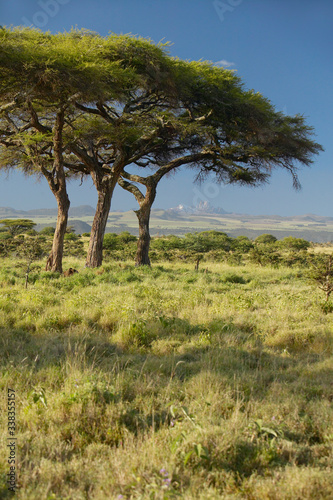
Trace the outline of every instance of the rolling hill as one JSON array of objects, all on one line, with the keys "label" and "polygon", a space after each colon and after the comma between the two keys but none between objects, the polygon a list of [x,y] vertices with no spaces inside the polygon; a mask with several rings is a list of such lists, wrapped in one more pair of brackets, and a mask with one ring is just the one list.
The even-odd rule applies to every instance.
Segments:
[{"label": "rolling hill", "polygon": [[[229,235],[234,237],[242,235],[254,238],[263,233],[270,233],[280,239],[287,236],[300,237],[318,243],[324,243],[333,241],[333,217],[308,214],[297,216],[282,217],[277,215],[257,216],[242,214],[227,213],[222,209],[215,210],[208,206],[191,209],[181,206],[175,208],[167,209],[156,209],[152,210],[150,226],[152,235],[173,234],[182,235],[188,232],[215,230],[225,232]],[[0,207],[0,218],[25,218],[32,219],[37,225],[35,229],[39,230],[46,226],[55,225],[57,209],[40,209],[23,211],[8,207]],[[110,212],[106,231],[118,233],[124,231],[128,231],[135,235],[139,234],[136,216],[133,211],[118,212]],[[77,233],[88,232],[90,231],[95,211],[93,207],[86,205],[70,208],[69,220],[68,224],[73,227]]]}]

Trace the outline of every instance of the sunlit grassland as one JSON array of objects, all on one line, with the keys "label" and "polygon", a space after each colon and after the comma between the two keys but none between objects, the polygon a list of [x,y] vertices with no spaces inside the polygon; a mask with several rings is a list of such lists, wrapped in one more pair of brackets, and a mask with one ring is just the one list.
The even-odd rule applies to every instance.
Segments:
[{"label": "sunlit grassland", "polygon": [[[304,269],[258,267],[254,265],[236,266],[206,262],[197,273],[190,264],[165,263],[153,265],[152,269],[135,268],[130,262],[106,263],[101,270],[83,269],[83,263],[73,259],[66,259],[65,268],[74,267],[80,271],[69,279],[33,268],[28,289],[24,288],[24,267],[10,259],[2,261],[0,270],[1,386],[1,408],[6,409],[7,386],[15,389],[17,397],[18,477],[18,499],[94,499],[117,498],[188,498],[305,499],[333,497],[333,431],[332,386],[333,314],[324,314],[322,292],[309,282]],[[6,498],[7,450],[5,432],[1,438],[1,498]],[[2,428],[6,429],[6,411],[1,411]]]}]

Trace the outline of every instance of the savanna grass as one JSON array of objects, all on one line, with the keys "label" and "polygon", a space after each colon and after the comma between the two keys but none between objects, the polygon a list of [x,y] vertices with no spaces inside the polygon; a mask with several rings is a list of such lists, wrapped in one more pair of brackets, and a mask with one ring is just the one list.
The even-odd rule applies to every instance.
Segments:
[{"label": "savanna grass", "polygon": [[[332,451],[333,431],[332,352],[333,346],[332,315],[323,313],[320,292],[308,282],[302,269],[258,267],[207,263],[207,271],[194,271],[192,264],[163,263],[150,269],[136,268],[130,263],[108,263],[98,270],[84,269],[80,262],[72,258],[66,260],[65,268],[74,267],[80,272],[68,278],[39,270],[42,263],[34,263],[27,291],[24,287],[24,270],[20,263],[3,259],[0,272],[1,386],[1,408],[6,408],[7,386],[15,389],[17,397],[18,499],[192,498],[305,499],[333,497]],[[9,498],[6,482],[7,468],[6,433],[1,436],[0,498]],[[1,412],[2,428],[6,428],[6,412]]]}]

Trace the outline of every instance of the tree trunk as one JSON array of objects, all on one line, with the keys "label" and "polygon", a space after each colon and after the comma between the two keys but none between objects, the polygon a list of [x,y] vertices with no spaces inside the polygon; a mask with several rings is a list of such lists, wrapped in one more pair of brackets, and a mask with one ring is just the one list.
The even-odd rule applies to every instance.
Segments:
[{"label": "tree trunk", "polygon": [[139,210],[135,211],[138,218],[139,224],[139,237],[137,247],[135,266],[151,265],[149,255],[150,241],[149,224],[151,208],[151,204],[146,206],[142,206]]},{"label": "tree trunk", "polygon": [[86,262],[86,267],[93,268],[101,266],[103,258],[103,242],[105,231],[110,209],[112,196],[114,188],[113,182],[111,186],[109,182],[103,184],[98,190],[98,199],[97,206],[92,226]]},{"label": "tree trunk", "polygon": [[48,271],[58,272],[62,273],[62,263],[63,253],[64,237],[66,232],[70,203],[66,190],[65,192],[57,193],[58,212],[57,217],[56,229],[54,235],[52,249],[47,260],[46,269]]},{"label": "tree trunk", "polygon": [[57,200],[58,210],[56,228],[54,235],[52,249],[47,261],[46,270],[55,271],[62,273],[62,264],[64,237],[66,232],[70,203],[67,192],[66,179],[63,163],[63,139],[62,135],[64,124],[65,116],[63,107],[57,113],[53,131],[54,133],[53,143],[54,149],[54,161],[52,174],[43,168],[42,169],[51,189]]},{"label": "tree trunk", "polygon": [[149,224],[151,211],[151,208],[156,196],[156,183],[151,180],[151,182],[146,184],[146,192],[144,200],[140,204],[140,209],[135,212],[138,218],[139,224],[139,237],[137,246],[137,250],[135,264],[137,266],[147,265],[149,266],[151,265],[149,256],[150,240]]}]

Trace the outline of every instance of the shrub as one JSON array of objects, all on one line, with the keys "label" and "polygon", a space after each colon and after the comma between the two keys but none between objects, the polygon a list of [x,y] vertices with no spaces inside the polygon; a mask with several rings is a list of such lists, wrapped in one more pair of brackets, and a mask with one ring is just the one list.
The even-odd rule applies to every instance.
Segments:
[{"label": "shrub", "polygon": [[64,237],[64,240],[67,241],[77,241],[78,239],[78,235],[75,234],[71,232],[72,233],[66,233]]},{"label": "shrub", "polygon": [[258,244],[262,244],[267,245],[267,244],[271,245],[276,243],[277,239],[276,237],[270,234],[262,234],[255,239],[255,243]]},{"label": "shrub", "polygon": [[232,240],[232,249],[236,250],[240,252],[246,252],[250,251],[253,247],[253,243],[248,237],[244,236],[238,236]]},{"label": "shrub", "polygon": [[125,232],[122,232],[118,235],[117,236],[118,241],[123,244],[126,244],[131,242],[135,242],[137,241],[137,237],[132,235],[127,231],[123,231]]},{"label": "shrub", "polygon": [[116,233],[106,233],[103,240],[103,249],[108,250],[113,250],[117,249],[118,245],[118,238]]},{"label": "shrub", "polygon": [[288,236],[279,241],[279,246],[286,249],[296,251],[307,250],[310,246],[311,244],[306,240],[301,238],[297,238],[290,236]]},{"label": "shrub", "polygon": [[326,295],[326,302],[328,302],[330,295],[333,291],[333,255],[318,256],[313,260],[312,265],[310,269],[309,276],[318,286]]},{"label": "shrub", "polygon": [[39,233],[39,234],[47,236],[53,236],[55,232],[55,228],[50,226],[46,226],[48,227],[44,227]]}]

